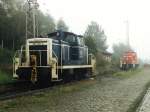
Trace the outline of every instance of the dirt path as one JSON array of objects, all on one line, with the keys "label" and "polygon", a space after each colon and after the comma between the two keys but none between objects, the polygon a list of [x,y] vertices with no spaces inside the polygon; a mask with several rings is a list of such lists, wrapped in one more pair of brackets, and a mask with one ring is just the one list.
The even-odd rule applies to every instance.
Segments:
[{"label": "dirt path", "polygon": [[13,99],[14,100],[2,101],[0,103],[0,112],[127,112],[131,106],[132,106],[135,101],[141,94],[145,88],[146,84],[150,82],[150,70],[146,69],[144,69],[144,70],[127,78],[110,77],[106,77],[102,78],[102,80],[91,81],[87,82],[88,81],[83,81],[83,83],[79,83],[71,85],[66,86],[68,87],[63,87],[63,86],[50,91],[51,92],[42,93],[31,96],[29,96]]}]

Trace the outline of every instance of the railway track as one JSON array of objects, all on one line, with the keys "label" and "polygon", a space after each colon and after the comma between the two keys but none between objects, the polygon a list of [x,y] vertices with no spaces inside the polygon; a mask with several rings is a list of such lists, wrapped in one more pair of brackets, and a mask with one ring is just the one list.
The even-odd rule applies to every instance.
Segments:
[{"label": "railway track", "polygon": [[50,90],[54,87],[61,85],[64,85],[74,83],[78,81],[71,81],[73,82],[61,83],[53,83],[52,85],[46,86],[35,86],[31,83],[29,82],[17,82],[4,85],[0,86],[0,101],[11,99],[18,97],[29,95],[31,95],[35,93],[44,92]]},{"label": "railway track", "polygon": [[[0,86],[0,101],[11,99],[18,97],[29,95],[36,94],[34,93],[44,92],[50,90],[52,90],[54,87],[62,85],[70,84],[78,82],[79,80],[75,80],[70,82],[64,83],[54,83],[48,86],[36,86],[34,85],[30,82],[17,82],[11,83],[4,85]],[[88,79],[84,79],[80,80],[80,81],[85,80],[90,80]]]},{"label": "railway track", "polygon": [[18,97],[24,96],[31,95],[35,93],[44,92],[52,89],[52,87],[46,87],[48,88],[37,89],[29,90],[17,92],[15,92],[7,94],[0,95],[0,101],[11,99]]},{"label": "railway track", "polygon": [[27,95],[25,94],[30,94],[31,92],[32,91],[37,90],[42,88],[34,85],[30,82],[24,81],[19,81],[21,82],[16,82],[10,83],[3,85],[0,86],[0,100],[4,100],[14,98],[18,96]]},{"label": "railway track", "polygon": [[18,88],[22,88],[22,89],[30,85],[32,83],[30,83],[26,81],[15,81],[13,82],[1,85],[0,86],[0,95],[8,91],[10,91]]}]

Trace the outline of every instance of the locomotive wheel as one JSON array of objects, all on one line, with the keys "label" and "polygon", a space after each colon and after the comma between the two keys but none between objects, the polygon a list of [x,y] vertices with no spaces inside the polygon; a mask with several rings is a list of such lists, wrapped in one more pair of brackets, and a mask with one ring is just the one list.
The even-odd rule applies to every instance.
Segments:
[{"label": "locomotive wheel", "polygon": [[80,70],[79,69],[75,69],[74,71],[73,78],[75,80],[80,80]]},{"label": "locomotive wheel", "polygon": [[89,79],[87,78],[91,78],[92,74],[92,71],[93,70],[90,69],[86,70],[85,77],[85,78]]},{"label": "locomotive wheel", "polygon": [[78,74],[74,74],[74,80],[79,80],[79,78]]},{"label": "locomotive wheel", "polygon": [[62,76],[63,80],[64,83],[71,82],[73,79],[74,81],[74,73],[72,72],[69,71],[71,70],[64,70],[63,73],[63,78]]}]

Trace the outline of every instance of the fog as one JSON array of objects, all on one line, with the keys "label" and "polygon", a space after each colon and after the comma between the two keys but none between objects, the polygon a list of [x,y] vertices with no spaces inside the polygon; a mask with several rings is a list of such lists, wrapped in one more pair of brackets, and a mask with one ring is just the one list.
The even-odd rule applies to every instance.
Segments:
[{"label": "fog", "polygon": [[122,42],[126,44],[127,43],[126,30],[126,26],[125,21],[128,20],[129,22],[129,30],[130,44],[134,50],[138,53],[139,58],[141,58],[144,60],[149,60],[150,54],[149,46],[150,28],[150,16],[149,11],[150,9],[148,0],[81,0],[62,0],[64,1],[56,0],[38,0],[40,7],[40,8],[43,12],[51,14],[56,20],[60,19],[61,17],[66,22],[69,27],[69,30],[76,33],[81,34],[83,34],[87,26],[91,21],[95,21],[101,25],[105,32],[107,36],[107,45],[109,46],[108,51],[112,52],[112,45],[116,43]]}]

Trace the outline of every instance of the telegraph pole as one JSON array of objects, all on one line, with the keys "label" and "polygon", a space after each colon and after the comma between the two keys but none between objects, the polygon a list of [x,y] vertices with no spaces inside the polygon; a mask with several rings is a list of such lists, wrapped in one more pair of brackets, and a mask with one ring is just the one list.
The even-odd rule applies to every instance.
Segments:
[{"label": "telegraph pole", "polygon": [[37,16],[37,10],[39,6],[39,3],[38,5],[37,0],[27,0],[26,15],[26,39],[30,38],[34,38],[38,36],[38,24],[36,16]]},{"label": "telegraph pole", "polygon": [[129,21],[127,20],[125,21],[126,25],[126,32],[127,42],[128,50],[130,50],[130,43],[129,30]]}]

